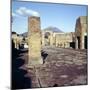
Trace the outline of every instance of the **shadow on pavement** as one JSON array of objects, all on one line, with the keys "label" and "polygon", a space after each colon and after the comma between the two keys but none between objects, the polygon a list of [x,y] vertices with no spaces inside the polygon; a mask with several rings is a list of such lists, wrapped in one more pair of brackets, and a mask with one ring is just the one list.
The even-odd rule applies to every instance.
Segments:
[{"label": "shadow on pavement", "polygon": [[25,77],[25,74],[27,74],[27,71],[19,68],[21,67],[21,66],[25,64],[25,62],[22,58],[18,58],[20,53],[21,53],[23,52],[14,48],[13,47],[12,45],[12,64],[11,62],[12,66],[12,71],[11,75],[12,73],[11,82],[12,82],[11,85],[12,87],[10,88],[15,89],[24,89],[31,88],[31,79],[27,77]]}]

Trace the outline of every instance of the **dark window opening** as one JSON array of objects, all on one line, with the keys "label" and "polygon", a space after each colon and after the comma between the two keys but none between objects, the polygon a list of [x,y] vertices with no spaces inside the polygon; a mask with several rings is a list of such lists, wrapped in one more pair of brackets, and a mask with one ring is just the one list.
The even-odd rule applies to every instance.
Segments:
[{"label": "dark window opening", "polygon": [[80,37],[77,37],[78,43],[78,47],[80,50]]},{"label": "dark window opening", "polygon": [[84,48],[87,49],[87,36],[84,36]]}]

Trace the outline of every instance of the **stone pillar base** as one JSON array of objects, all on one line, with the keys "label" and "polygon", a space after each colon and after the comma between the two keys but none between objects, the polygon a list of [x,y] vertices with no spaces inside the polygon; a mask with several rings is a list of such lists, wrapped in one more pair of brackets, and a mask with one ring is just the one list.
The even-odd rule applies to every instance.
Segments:
[{"label": "stone pillar base", "polygon": [[37,66],[43,64],[43,59],[42,58],[38,59],[32,58],[34,59],[29,59],[27,66],[27,68],[31,68],[35,66]]}]

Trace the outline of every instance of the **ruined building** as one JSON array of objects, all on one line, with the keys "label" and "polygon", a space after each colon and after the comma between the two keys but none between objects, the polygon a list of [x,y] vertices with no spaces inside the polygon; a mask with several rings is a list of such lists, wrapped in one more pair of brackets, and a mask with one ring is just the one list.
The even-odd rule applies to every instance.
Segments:
[{"label": "ruined building", "polygon": [[83,16],[79,17],[76,21],[75,34],[75,48],[78,49],[87,49],[87,17],[86,16]]},{"label": "ruined building", "polygon": [[19,47],[22,43],[23,39],[23,37],[18,35],[16,32],[12,32],[12,41],[14,44],[14,48],[19,49]]},{"label": "ruined building", "polygon": [[74,32],[69,32],[71,33],[64,33],[56,34],[55,39],[55,43],[56,47],[67,48],[74,48],[74,36],[75,38]]},{"label": "ruined building", "polygon": [[76,21],[75,32],[70,32],[66,33],[62,32],[57,32],[57,33],[52,31],[44,30],[42,32],[42,46],[54,46],[64,48],[70,48],[83,49],[87,49],[87,16],[80,16]]},{"label": "ruined building", "polygon": [[75,39],[74,41],[75,36],[74,32],[66,33],[60,32],[56,32],[45,30],[46,31],[42,31],[42,46],[52,46],[64,48],[70,48],[70,47],[74,48],[74,44],[73,46]]},{"label": "ruined building", "polygon": [[[87,17],[85,16],[80,16],[76,21],[75,32],[67,32],[69,33],[63,32],[56,32],[52,30],[47,30],[52,28],[50,27],[51,28],[47,28],[43,30],[42,31],[40,25],[41,25],[40,21],[40,17],[31,16],[33,17],[29,17],[28,22],[28,33],[27,37],[25,37],[24,43],[23,40],[22,38],[24,38],[16,35],[17,34],[12,34],[12,38],[15,44],[15,48],[18,48],[18,43],[21,44],[27,43],[30,47],[29,49],[31,48],[33,49],[31,49],[34,53],[35,52],[37,51],[40,58],[40,52],[39,53],[38,51],[39,49],[39,52],[41,48],[41,47],[48,46],[66,48],[70,48],[83,49],[87,49]],[[33,48],[38,48],[38,49],[35,49],[36,51],[33,51],[34,49]],[[33,43],[37,45],[35,47],[33,44]],[[55,27],[54,29],[56,29]],[[31,43],[31,47],[30,45]]]}]

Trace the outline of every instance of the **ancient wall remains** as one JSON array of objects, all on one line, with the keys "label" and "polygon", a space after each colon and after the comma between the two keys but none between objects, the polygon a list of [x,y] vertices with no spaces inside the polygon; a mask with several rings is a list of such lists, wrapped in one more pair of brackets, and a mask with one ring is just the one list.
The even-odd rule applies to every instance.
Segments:
[{"label": "ancient wall remains", "polygon": [[79,17],[76,21],[75,34],[75,48],[78,49],[87,49],[87,17],[86,16],[83,16]]}]

